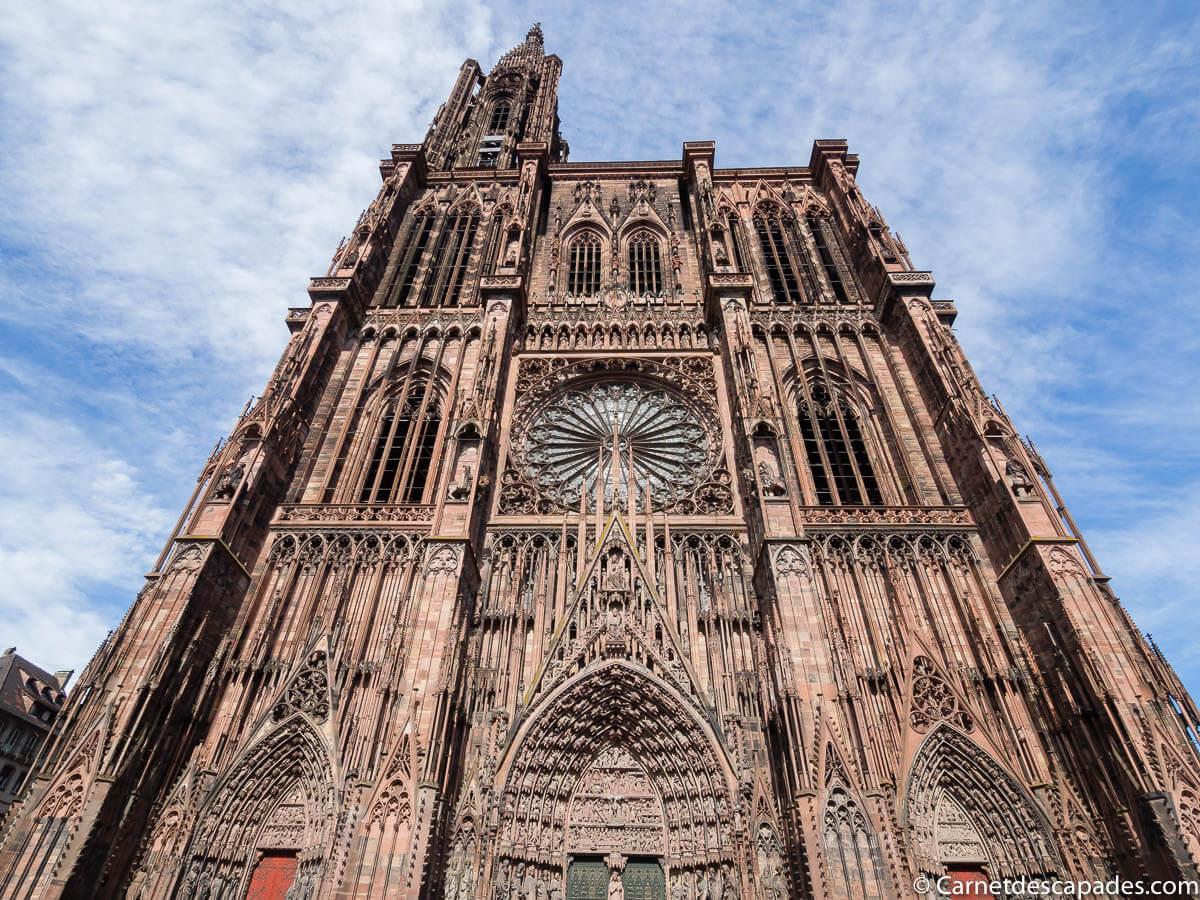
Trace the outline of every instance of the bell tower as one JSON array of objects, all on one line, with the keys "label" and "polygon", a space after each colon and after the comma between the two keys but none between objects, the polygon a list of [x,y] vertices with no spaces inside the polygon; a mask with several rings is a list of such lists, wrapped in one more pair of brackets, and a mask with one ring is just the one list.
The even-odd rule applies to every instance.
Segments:
[{"label": "bell tower", "polygon": [[427,135],[425,144],[430,165],[440,168],[507,168],[515,165],[517,145],[523,142],[539,142],[547,145],[550,158],[556,162],[566,161],[569,148],[558,132],[557,87],[563,64],[557,56],[545,54],[541,27],[536,23],[529,31],[524,42],[504,54],[488,74],[483,74],[477,61],[466,60],[449,98],[438,111]]}]

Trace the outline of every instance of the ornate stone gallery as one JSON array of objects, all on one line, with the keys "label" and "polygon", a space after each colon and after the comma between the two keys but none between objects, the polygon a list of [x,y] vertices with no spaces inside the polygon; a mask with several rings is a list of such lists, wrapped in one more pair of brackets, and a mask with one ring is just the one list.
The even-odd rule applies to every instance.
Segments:
[{"label": "ornate stone gallery", "polygon": [[568,163],[555,100],[561,66],[536,27],[487,74],[469,60],[421,145],[393,145],[379,192],[286,323],[292,335],[265,390],[214,452],[146,584],[71,693],[34,779],[2,824],[0,898],[584,900],[779,900],[791,898],[912,898],[918,877],[1196,878],[1200,849],[1199,714],[1167,662],[1137,631],[1072,521],[1043,460],[979,383],[950,329],[956,313],[856,186],[857,159],[841,141],[816,141],[807,167],[716,169],[712,142],[687,142],[677,161]]}]

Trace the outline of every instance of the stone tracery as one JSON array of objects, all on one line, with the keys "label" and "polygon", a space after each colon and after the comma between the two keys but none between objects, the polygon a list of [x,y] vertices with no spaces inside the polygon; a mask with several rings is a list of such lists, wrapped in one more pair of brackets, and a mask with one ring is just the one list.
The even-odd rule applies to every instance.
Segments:
[{"label": "stone tracery", "polygon": [[[997,874],[1090,873],[1140,864],[1153,840],[1136,807],[1153,788],[1157,828],[1175,844],[1200,841],[1187,735],[1200,719],[1166,665],[1142,646],[1061,509],[1045,466],[979,384],[948,328],[954,314],[853,183],[858,161],[841,142],[817,142],[807,168],[716,170],[711,143],[687,143],[682,162],[566,164],[554,93],[560,68],[536,28],[487,75],[469,60],[423,145],[393,145],[380,192],[287,323],[294,335],[265,392],[206,463],[195,499],[122,627],[100,650],[47,765],[52,774],[20,813],[0,856],[0,895],[23,873],[101,895],[238,897],[266,859],[294,865],[288,896],[443,896],[459,900],[562,900],[574,873],[586,896],[722,900],[829,894],[892,897],[918,872],[959,864]],[[1059,738],[1090,707],[1097,747]],[[1028,785],[1047,799],[1070,854],[1061,854]],[[581,435],[555,416],[587,407],[602,414]],[[810,451],[842,486],[821,492]],[[1098,790],[1088,770],[1127,758]],[[665,443],[650,420],[672,418]]]},{"label": "stone tracery", "polygon": [[551,496],[563,507],[576,508],[584,496],[590,498],[589,507],[594,508],[602,493],[607,509],[629,507],[629,486],[648,487],[651,501],[657,509],[667,506],[694,490],[711,458],[707,435],[687,406],[669,392],[632,381],[602,381],[567,390],[538,412],[525,434],[522,457],[542,495]]},{"label": "stone tracery", "polygon": [[299,900],[310,898],[320,876],[334,799],[333,775],[324,741],[302,715],[295,715],[252,747],[215,787],[201,810],[188,848],[186,867],[182,881],[184,896],[222,897],[245,889],[259,849],[275,849],[283,838],[291,844],[285,849],[295,854],[299,864],[294,894]]}]

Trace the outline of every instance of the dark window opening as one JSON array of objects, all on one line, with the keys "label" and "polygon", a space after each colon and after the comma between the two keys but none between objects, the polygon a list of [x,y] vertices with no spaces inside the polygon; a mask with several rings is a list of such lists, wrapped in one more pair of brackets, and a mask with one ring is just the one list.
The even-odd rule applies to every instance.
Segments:
[{"label": "dark window opening", "polygon": [[883,501],[856,413],[850,403],[833,398],[819,378],[810,384],[809,397],[800,404],[799,420],[806,458],[812,477],[817,503],[821,505],[882,505]]},{"label": "dark window opening", "polygon": [[786,243],[784,224],[778,212],[765,212],[755,216],[754,223],[766,269],[772,297],[778,303],[799,304],[803,302],[803,296],[799,286],[798,276]]},{"label": "dark window opening", "polygon": [[507,130],[511,114],[511,103],[506,99],[498,99],[493,106],[487,132],[490,135],[501,134]]},{"label": "dark window opening", "polygon": [[475,241],[479,218],[477,209],[472,208],[453,213],[445,222],[436,242],[430,268],[422,289],[419,306],[445,305],[456,306],[460,303],[468,265]]},{"label": "dark window opening", "polygon": [[809,216],[807,220],[823,269],[833,291],[839,302],[844,303],[850,302],[844,285],[828,244],[825,234],[822,221],[816,216]]},{"label": "dark window opening", "polygon": [[643,229],[635,234],[630,240],[628,247],[629,288],[635,295],[658,294],[662,289],[661,248],[658,238],[647,230]]},{"label": "dark window opening", "polygon": [[405,305],[412,292],[434,223],[434,216],[428,213],[420,213],[414,221],[407,246],[401,259],[397,280],[398,288],[392,305]]},{"label": "dark window opening", "polygon": [[569,257],[568,292],[574,296],[593,296],[599,293],[601,281],[601,241],[593,232],[585,232],[572,241]]},{"label": "dark window opening", "polygon": [[729,243],[729,252],[732,263],[739,272],[747,271],[739,233],[739,225],[737,219],[731,216],[727,222],[727,231]]},{"label": "dark window opening", "polygon": [[[359,494],[359,502],[370,503],[402,502],[417,503],[422,499],[432,461],[433,451],[440,425],[440,411],[435,402],[426,403],[426,384],[422,381],[415,381],[402,399],[398,398],[390,402],[381,416],[370,458]],[[404,484],[400,501],[394,500],[397,484]]]}]

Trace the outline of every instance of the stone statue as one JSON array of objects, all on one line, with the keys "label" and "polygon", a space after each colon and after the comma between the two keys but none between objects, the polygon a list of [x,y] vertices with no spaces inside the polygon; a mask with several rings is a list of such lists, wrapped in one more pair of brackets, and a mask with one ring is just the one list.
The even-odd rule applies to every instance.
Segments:
[{"label": "stone statue", "polygon": [[724,897],[725,889],[724,879],[719,869],[713,875],[710,885],[710,900],[720,900]]},{"label": "stone statue", "polygon": [[1008,458],[1005,469],[1005,474],[1009,481],[1012,490],[1015,496],[1020,497],[1030,496],[1033,492],[1034,485],[1025,467],[1016,458]]},{"label": "stone statue", "polygon": [[608,900],[624,900],[625,895],[623,883],[618,872],[612,871],[610,876],[610,880],[608,890]]},{"label": "stone statue", "polygon": [[226,470],[216,484],[213,495],[215,499],[232,499],[245,473],[245,466],[240,459],[238,462]]},{"label": "stone statue", "polygon": [[770,496],[782,496],[786,493],[786,488],[777,471],[766,461],[760,461],[760,474],[762,485],[764,492]]},{"label": "stone statue", "polygon": [[724,241],[717,237],[713,237],[713,255],[715,264],[719,266],[728,266],[730,262],[727,250]]}]

